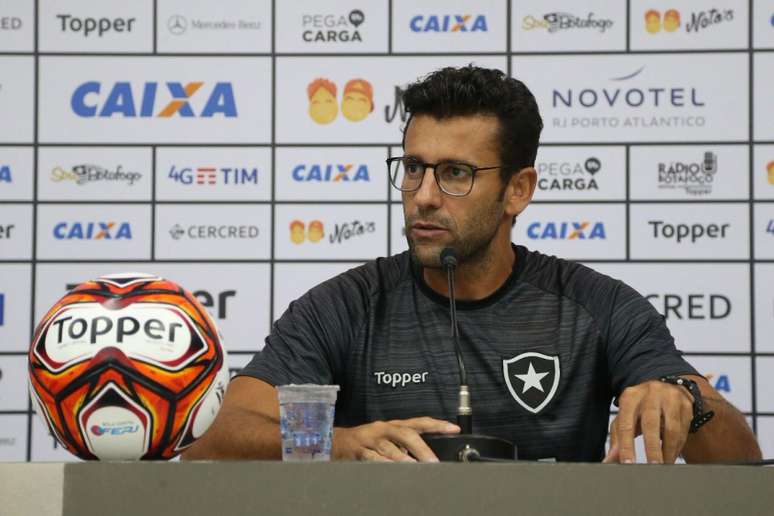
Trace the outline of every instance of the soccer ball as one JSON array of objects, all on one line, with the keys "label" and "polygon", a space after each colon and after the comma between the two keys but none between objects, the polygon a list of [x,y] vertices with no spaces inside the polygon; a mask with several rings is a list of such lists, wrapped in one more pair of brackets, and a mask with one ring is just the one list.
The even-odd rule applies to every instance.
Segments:
[{"label": "soccer ball", "polygon": [[83,459],[170,459],[192,444],[209,426],[220,407],[229,377],[225,351],[214,322],[194,296],[173,282],[151,275],[131,273],[106,276],[80,284],[56,303],[43,318],[36,329],[28,355],[31,396],[53,435],[70,452]]}]

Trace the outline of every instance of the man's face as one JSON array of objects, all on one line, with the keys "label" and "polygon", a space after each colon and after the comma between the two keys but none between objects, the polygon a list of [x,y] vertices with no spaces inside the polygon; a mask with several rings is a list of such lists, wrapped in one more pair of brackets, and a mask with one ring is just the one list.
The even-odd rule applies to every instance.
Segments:
[{"label": "man's face", "polygon": [[[480,256],[486,251],[501,223],[507,218],[507,223],[510,228],[510,217],[505,215],[503,195],[504,186],[498,169],[476,173],[472,191],[465,197],[452,197],[442,192],[435,180],[432,169],[427,168],[420,189],[413,192],[402,192],[406,234],[411,252],[424,267],[440,267],[439,254],[446,246],[455,248],[461,261],[467,258]],[[498,133],[499,123],[496,117],[479,115],[437,119],[427,115],[418,115],[412,118],[405,136],[404,155],[425,163],[437,163],[441,161],[458,161],[478,167],[500,165]]]}]

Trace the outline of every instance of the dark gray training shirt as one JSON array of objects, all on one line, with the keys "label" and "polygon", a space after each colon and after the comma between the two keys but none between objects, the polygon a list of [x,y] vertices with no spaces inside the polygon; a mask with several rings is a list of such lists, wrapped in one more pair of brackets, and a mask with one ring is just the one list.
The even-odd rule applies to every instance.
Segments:
[{"label": "dark gray training shirt", "polygon": [[[584,266],[516,246],[517,259],[511,275],[498,290],[485,300],[457,303],[459,329],[474,413],[474,433],[496,436],[515,442],[520,459],[554,458],[564,461],[598,461],[603,457],[611,399],[628,386],[669,374],[698,374],[682,358],[664,322],[648,301],[628,286]],[[318,285],[293,303],[274,325],[264,347],[241,372],[274,385],[293,383],[339,384],[341,389],[336,407],[335,425],[348,427],[374,421],[427,416],[455,422],[459,380],[458,367],[451,338],[448,300],[426,286],[407,252],[360,266]]]}]

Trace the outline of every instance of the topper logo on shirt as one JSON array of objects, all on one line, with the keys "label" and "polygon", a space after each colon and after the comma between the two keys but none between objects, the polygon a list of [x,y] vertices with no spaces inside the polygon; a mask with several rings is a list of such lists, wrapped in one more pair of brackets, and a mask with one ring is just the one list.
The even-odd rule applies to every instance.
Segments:
[{"label": "topper logo on shirt", "polygon": [[373,373],[376,378],[377,385],[386,385],[391,387],[394,389],[398,387],[405,387],[407,384],[416,383],[414,384],[425,383],[429,372],[407,373],[394,373],[382,371],[378,371]]},{"label": "topper logo on shirt", "polygon": [[560,366],[558,356],[549,356],[535,352],[526,352],[512,358],[503,360],[503,372],[506,385],[512,396],[520,405],[531,413],[536,414],[543,410],[555,395],[560,380]]}]

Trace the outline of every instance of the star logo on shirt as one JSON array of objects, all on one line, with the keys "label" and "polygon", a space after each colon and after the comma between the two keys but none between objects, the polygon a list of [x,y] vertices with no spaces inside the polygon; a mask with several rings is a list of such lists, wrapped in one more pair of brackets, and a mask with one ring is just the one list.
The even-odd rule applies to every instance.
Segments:
[{"label": "star logo on shirt", "polygon": [[545,392],[540,381],[550,373],[546,372],[536,373],[532,361],[530,361],[528,371],[526,374],[515,374],[514,376],[524,382],[522,393],[526,393],[529,389],[535,388],[541,392]]},{"label": "star logo on shirt", "polygon": [[506,385],[512,397],[521,407],[534,414],[541,412],[553,398],[557,391],[560,378],[560,365],[558,356],[550,356],[535,352],[526,352],[512,358],[503,360],[503,372]]}]

